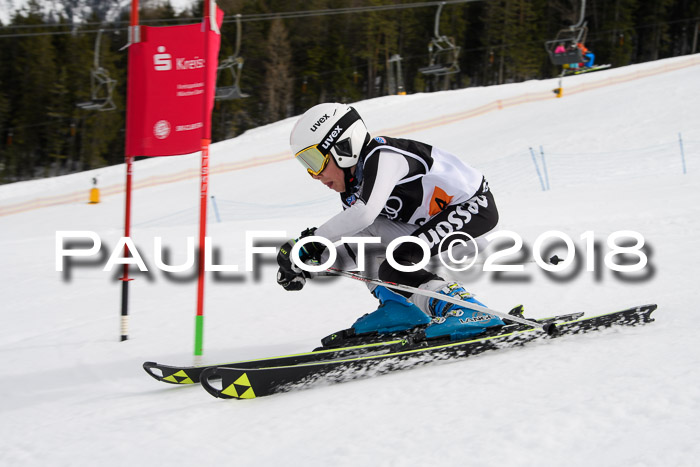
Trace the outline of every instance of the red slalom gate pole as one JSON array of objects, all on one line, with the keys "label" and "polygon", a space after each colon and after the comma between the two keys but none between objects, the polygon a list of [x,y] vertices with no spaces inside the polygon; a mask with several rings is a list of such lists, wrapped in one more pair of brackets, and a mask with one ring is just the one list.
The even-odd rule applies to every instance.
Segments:
[{"label": "red slalom gate pole", "polygon": [[210,140],[206,139],[202,139],[201,154],[200,202],[199,250],[198,273],[197,304],[195,326],[195,335],[194,356],[201,356],[203,352],[204,305],[205,261],[205,249],[204,249],[206,233],[207,207],[208,182],[209,170],[209,150]]},{"label": "red slalom gate pole", "polygon": [[[121,305],[121,321],[120,325],[121,333],[120,341],[124,341],[128,339],[128,326],[129,322],[128,307],[128,288],[129,282],[134,279],[129,279],[129,263],[123,264],[123,275],[120,279],[122,282]],[[126,156],[126,185],[125,218],[125,237],[130,237],[131,200],[132,184],[133,156]],[[124,258],[128,258],[128,248],[125,243],[124,252]]]},{"label": "red slalom gate pole", "polygon": [[[128,326],[129,322],[128,305],[129,283],[132,279],[129,278],[129,264],[125,263],[123,266],[123,276],[119,279],[122,281],[121,300],[120,335],[120,341],[126,341],[128,338]],[[126,180],[125,213],[125,237],[130,237],[131,201],[132,185],[133,163],[133,156],[126,154]],[[138,0],[132,0],[129,34],[129,43],[140,42],[139,25],[139,4]],[[125,244],[124,251],[124,258],[128,258],[128,248]],[[126,138],[129,138],[127,133]]]},{"label": "red slalom gate pole", "polygon": [[209,30],[215,28],[217,11],[215,0],[204,0],[204,15],[203,20],[204,32],[204,55],[206,59],[206,64],[204,80],[205,96],[203,100],[203,125],[201,145],[200,207],[199,246],[197,305],[195,324],[195,335],[194,354],[195,358],[200,357],[203,353],[204,305],[205,263],[205,248],[209,170],[209,150],[211,138],[211,111],[209,103],[209,96],[213,96],[212,87],[215,86],[210,75],[211,60],[209,48]]}]

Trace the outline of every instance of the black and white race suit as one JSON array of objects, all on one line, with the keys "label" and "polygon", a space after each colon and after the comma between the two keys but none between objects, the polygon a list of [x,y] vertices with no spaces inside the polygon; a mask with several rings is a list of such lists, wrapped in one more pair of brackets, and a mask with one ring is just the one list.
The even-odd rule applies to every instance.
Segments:
[{"label": "black and white race suit", "polygon": [[[382,257],[391,241],[402,236],[418,237],[429,245],[431,257],[438,254],[442,239],[455,232],[463,232],[478,240],[495,227],[498,221],[498,213],[493,196],[482,173],[454,155],[424,143],[406,139],[376,137],[362,150],[355,174],[359,182],[352,190],[341,195],[344,210],[319,227],[315,233],[335,243],[348,236],[362,237],[369,236],[382,238],[378,248],[373,248],[375,258],[366,258],[364,273],[369,276],[417,287],[440,278],[427,270],[405,273],[392,268]],[[419,263],[425,254],[418,244],[405,242],[394,251],[394,259],[401,265],[413,265]],[[357,245],[346,244],[338,249],[338,267],[351,268],[358,264]]]}]

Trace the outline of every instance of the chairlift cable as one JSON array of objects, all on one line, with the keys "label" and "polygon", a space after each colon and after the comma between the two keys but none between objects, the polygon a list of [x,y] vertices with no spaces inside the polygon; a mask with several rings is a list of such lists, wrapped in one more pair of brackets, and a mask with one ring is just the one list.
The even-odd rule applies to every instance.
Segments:
[{"label": "chairlift cable", "polygon": [[[318,17],[342,14],[364,13],[429,7],[433,7],[442,4],[459,4],[470,3],[488,0],[446,0],[442,1],[417,2],[413,3],[341,8],[285,12],[266,13],[241,15],[240,22],[269,21],[277,18],[284,19],[292,19],[310,17]],[[97,29],[81,30],[27,33],[0,34],[0,38],[31,37],[37,36],[98,33]],[[99,25],[103,23],[86,23],[45,24],[39,25],[13,25],[3,26],[0,30],[33,28],[58,27],[68,27],[72,28],[86,26]],[[172,18],[146,20],[141,20],[141,25],[146,25],[167,22],[190,22],[196,18],[190,17]],[[116,27],[102,30],[109,32],[125,31],[126,27],[118,27],[119,24],[128,24],[128,21],[116,21],[111,23]],[[224,16],[223,23],[237,22],[236,15]]]},{"label": "chairlift cable", "polygon": [[[68,31],[63,31],[24,33],[0,34],[0,38],[15,38],[64,35],[97,34],[99,29],[76,30],[72,29]],[[9,25],[0,27],[0,31],[17,28],[75,27],[100,24],[102,23],[67,23],[62,24],[18,25]],[[700,20],[700,16],[696,17],[665,21],[632,27],[622,28],[622,30],[638,30],[673,24],[694,22]],[[272,20],[278,17],[282,19],[294,19],[298,16],[283,16],[279,13],[276,14],[254,15],[242,15],[241,22]],[[381,6],[381,10],[392,10],[433,6],[443,2],[425,2],[423,3],[405,4]],[[167,21],[171,22],[175,21],[190,22],[197,18],[189,17],[175,18],[148,20],[141,21],[142,25]],[[359,7],[354,11],[347,11],[341,13],[360,13],[378,10],[380,7]],[[105,32],[111,32],[115,33],[126,32],[128,27],[115,27],[109,28],[100,28]],[[489,0],[445,0],[446,4],[457,4]],[[608,30],[599,30],[595,35],[619,31],[620,27]],[[224,17],[224,23],[235,22],[235,15]],[[339,13],[327,13],[328,14],[305,15],[308,16],[322,16]],[[128,24],[124,21],[110,22],[110,24]],[[320,12],[334,10],[314,10]]]}]

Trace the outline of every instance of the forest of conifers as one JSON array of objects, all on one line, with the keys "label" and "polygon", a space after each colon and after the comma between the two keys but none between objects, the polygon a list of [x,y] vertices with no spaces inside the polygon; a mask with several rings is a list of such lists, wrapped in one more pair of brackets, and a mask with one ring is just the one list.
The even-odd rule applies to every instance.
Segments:
[{"label": "forest of conifers", "polygon": [[[241,14],[242,39],[239,52],[244,61],[239,85],[247,98],[217,101],[213,115],[213,142],[231,138],[251,128],[299,114],[316,103],[334,101],[351,102],[396,92],[396,80],[388,81],[389,57],[401,56],[401,79],[407,94],[549,78],[561,71],[550,62],[543,43],[554,38],[559,30],[579,22],[582,0],[486,0],[444,4],[437,29],[459,46],[458,73],[437,77],[419,72],[429,61],[428,45],[435,33],[436,2],[407,0],[217,0],[224,13],[220,60],[232,55],[236,47],[236,14]],[[128,6],[118,18],[106,20],[105,0],[88,0],[92,17],[78,21],[66,15],[45,15],[34,0],[23,10],[14,14],[9,24],[0,25],[0,184],[58,175],[120,163],[124,158],[124,140],[126,88]],[[616,67],[697,52],[700,0],[587,0],[584,7],[588,30],[586,44],[596,55],[596,61]],[[116,82],[112,96],[116,109],[108,111],[88,110],[76,105],[90,100],[95,43],[101,29],[98,62]],[[190,10],[177,15],[168,2],[141,0],[140,24],[158,26],[200,21],[203,7],[201,1]],[[218,84],[231,84],[231,74],[223,73]],[[365,8],[383,5],[404,6],[393,8]],[[66,0],[65,5],[78,2],[86,0]],[[343,13],[327,11],[343,8]]]}]

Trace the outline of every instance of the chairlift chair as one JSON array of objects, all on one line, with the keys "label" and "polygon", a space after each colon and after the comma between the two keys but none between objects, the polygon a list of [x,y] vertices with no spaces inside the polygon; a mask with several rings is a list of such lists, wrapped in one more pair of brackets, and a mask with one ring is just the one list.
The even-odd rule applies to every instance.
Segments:
[{"label": "chairlift chair", "polygon": [[443,1],[438,7],[435,18],[434,36],[428,46],[429,54],[429,65],[418,70],[420,72],[427,75],[441,76],[458,73],[460,69],[458,60],[460,51],[460,47],[456,45],[452,39],[439,33],[439,22],[441,11],[445,4]]},{"label": "chairlift chair", "polygon": [[79,103],[76,105],[82,109],[86,110],[109,111],[117,108],[113,101],[113,92],[117,82],[116,80],[110,77],[108,70],[100,66],[99,61],[102,30],[101,28],[97,34],[94,53],[94,64],[91,73],[91,97],[90,101]]},{"label": "chairlift chair", "polygon": [[[242,32],[241,23],[241,15],[237,13],[236,18],[237,31],[236,38],[236,46],[235,53],[222,61],[217,68],[217,75],[226,74],[227,69],[231,75],[232,85],[216,86],[215,97],[216,100],[230,100],[248,97],[249,95],[242,92],[239,86],[240,78],[244,62],[244,59],[239,54],[240,49]],[[216,77],[218,82],[219,76]]]},{"label": "chairlift chair", "polygon": [[[585,20],[585,0],[581,0],[581,6],[579,20],[576,24],[560,30],[557,34],[554,40],[545,42],[545,48],[550,58],[551,63],[555,65],[563,65],[584,62],[585,60],[581,51],[576,45],[580,43],[585,43],[588,31]],[[565,52],[556,53],[556,49],[560,44],[565,48]]]},{"label": "chairlift chair", "polygon": [[240,77],[244,61],[243,58],[234,55],[228,57],[219,64],[217,73],[222,73],[226,74],[226,69],[230,72],[232,79],[232,84],[227,86],[217,86],[215,94],[215,98],[218,100],[230,100],[248,97],[249,95],[242,92],[239,86]]},{"label": "chairlift chair", "polygon": [[[576,45],[579,43],[585,43],[588,31],[585,21],[580,27],[572,27],[560,30],[557,34],[555,39],[545,43],[545,48],[548,53],[552,64],[561,66],[567,64],[585,62],[581,49]],[[560,45],[564,45],[565,52],[556,53],[555,50]]]}]

